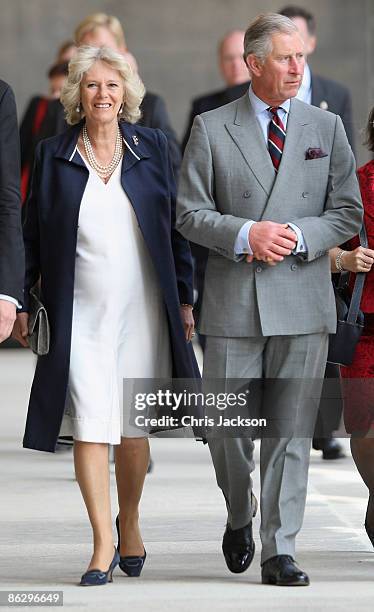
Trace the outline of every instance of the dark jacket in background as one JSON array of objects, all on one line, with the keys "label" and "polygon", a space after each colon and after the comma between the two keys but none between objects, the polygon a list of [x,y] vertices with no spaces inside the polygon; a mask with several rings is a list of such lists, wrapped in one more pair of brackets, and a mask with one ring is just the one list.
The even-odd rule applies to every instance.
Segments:
[{"label": "dark jacket in background", "polygon": [[193,100],[185,133],[182,142],[182,151],[184,151],[188,141],[195,116],[220,107],[242,97],[249,87],[249,81],[244,83],[218,91],[198,97]]},{"label": "dark jacket in background", "polygon": [[312,97],[312,105],[322,108],[340,116],[343,122],[347,137],[354,153],[354,128],[351,96],[349,90],[341,84],[329,79],[316,75],[312,71],[311,75]]},{"label": "dark jacket in background", "polygon": [[4,294],[23,302],[24,256],[24,251],[22,235],[20,209],[20,158],[18,129],[16,107],[13,91],[7,83],[0,81],[0,294]]},{"label": "dark jacket in background", "polygon": [[146,92],[140,108],[142,112],[142,116],[139,121],[139,125],[152,128],[158,128],[162,130],[167,138],[170,157],[175,178],[178,177],[181,161],[181,150],[175,133],[172,127],[164,100],[159,96],[150,92]]}]

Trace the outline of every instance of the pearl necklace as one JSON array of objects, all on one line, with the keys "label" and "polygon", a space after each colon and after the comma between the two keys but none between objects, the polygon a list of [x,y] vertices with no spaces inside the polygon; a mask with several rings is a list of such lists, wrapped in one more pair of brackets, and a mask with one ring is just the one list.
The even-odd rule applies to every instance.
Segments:
[{"label": "pearl necklace", "polygon": [[121,132],[118,126],[114,154],[110,163],[106,165],[99,164],[95,157],[92,145],[88,135],[86,124],[84,123],[82,135],[85,152],[89,163],[101,178],[105,180],[113,173],[121,160],[123,153],[123,145]]}]

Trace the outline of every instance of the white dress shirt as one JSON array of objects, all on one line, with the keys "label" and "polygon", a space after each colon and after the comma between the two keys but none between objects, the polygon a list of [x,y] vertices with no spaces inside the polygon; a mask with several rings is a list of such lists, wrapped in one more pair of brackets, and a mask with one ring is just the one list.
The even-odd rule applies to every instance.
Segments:
[{"label": "white dress shirt", "polygon": [[16,305],[17,308],[21,308],[21,306],[18,301],[14,298],[10,296],[2,294],[0,294],[0,300],[3,300],[8,301]]},{"label": "white dress shirt", "polygon": [[297,94],[296,98],[310,105],[311,105],[312,95],[311,76],[311,72],[309,67],[307,63],[306,63],[304,68],[304,72],[302,82]]},{"label": "white dress shirt", "polygon": [[[268,134],[269,126],[272,116],[268,109],[270,105],[257,97],[250,84],[248,92],[250,102],[260,126],[266,145],[268,144]],[[249,243],[248,236],[249,231],[255,221],[249,219],[241,228],[236,239],[234,248],[236,255],[247,254],[252,255],[253,252]],[[306,247],[302,232],[294,223],[288,223],[289,227],[297,234],[297,242],[292,254],[306,253]],[[290,98],[282,103],[278,111],[278,115],[286,130],[290,104]]]}]

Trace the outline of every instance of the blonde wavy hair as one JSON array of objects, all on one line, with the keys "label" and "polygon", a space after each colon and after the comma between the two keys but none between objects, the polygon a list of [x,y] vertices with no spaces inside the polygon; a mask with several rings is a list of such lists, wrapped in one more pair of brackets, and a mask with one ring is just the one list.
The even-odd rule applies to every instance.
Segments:
[{"label": "blonde wavy hair", "polygon": [[75,30],[74,36],[76,44],[80,45],[82,40],[87,33],[93,32],[98,28],[102,27],[107,29],[114,37],[118,46],[121,50],[126,51],[127,47],[124,32],[120,22],[118,18],[112,15],[109,15],[105,13],[98,12],[88,16],[79,23]]},{"label": "blonde wavy hair", "polygon": [[145,92],[145,88],[140,78],[121,54],[107,47],[103,47],[99,48],[87,46],[78,47],[77,54],[73,57],[69,64],[69,71],[67,79],[63,88],[60,100],[64,107],[66,119],[67,123],[71,125],[78,123],[84,115],[83,109],[79,111],[81,96],[81,82],[86,72],[98,61],[102,61],[109,65],[113,69],[118,71],[123,81],[124,89],[124,98],[122,106],[122,111],[118,118],[123,119],[130,123],[136,123],[141,117],[140,105],[143,99]]}]

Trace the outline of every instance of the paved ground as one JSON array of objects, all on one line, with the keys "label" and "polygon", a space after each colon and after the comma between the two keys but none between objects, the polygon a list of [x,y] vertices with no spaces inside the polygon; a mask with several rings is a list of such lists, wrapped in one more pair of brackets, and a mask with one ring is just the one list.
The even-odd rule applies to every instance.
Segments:
[{"label": "paved ground", "polygon": [[[245,575],[233,576],[226,568],[220,549],[225,520],[225,507],[216,485],[207,449],[200,443],[187,439],[154,440],[151,447],[156,469],[147,479],[142,506],[142,527],[148,555],[141,579],[128,579],[116,569],[113,583],[101,588],[84,589],[75,585],[90,558],[90,533],[78,487],[74,479],[71,453],[47,454],[21,449],[21,440],[28,394],[34,360],[27,350],[0,350],[1,463],[0,480],[1,499],[0,510],[0,589],[50,589],[63,590],[65,605],[69,610],[112,610],[120,603],[128,612],[170,610],[176,612],[222,610],[248,611],[287,610],[372,610],[374,594],[374,553],[362,526],[366,503],[366,490],[357,475],[350,457],[336,462],[323,462],[317,453],[312,454],[309,491],[304,528],[298,539],[298,563],[309,572],[312,583],[309,588],[291,589],[260,585],[259,553]],[[259,550],[258,516],[255,520],[256,543]],[[113,517],[116,511],[115,492],[113,487]],[[257,472],[254,486],[258,490]]]}]

